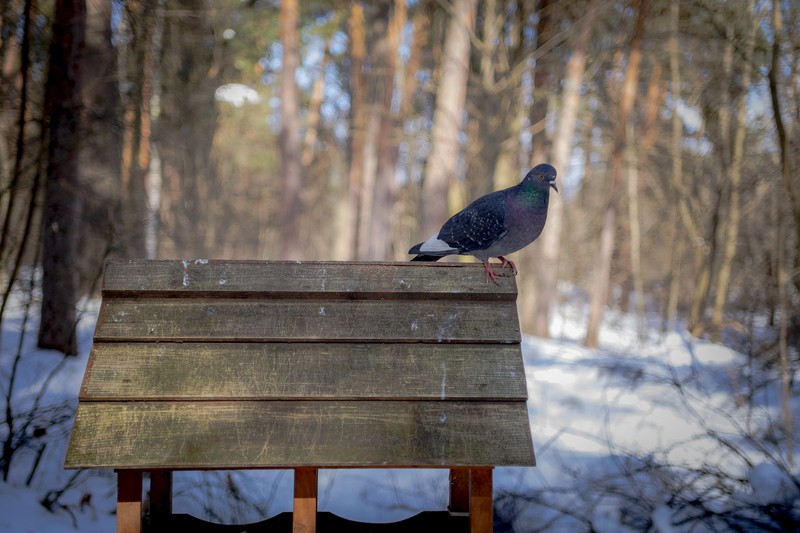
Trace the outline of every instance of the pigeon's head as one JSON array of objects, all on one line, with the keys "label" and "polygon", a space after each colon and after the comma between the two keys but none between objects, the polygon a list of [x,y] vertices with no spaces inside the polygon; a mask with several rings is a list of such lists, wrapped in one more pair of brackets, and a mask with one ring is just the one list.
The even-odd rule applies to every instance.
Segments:
[{"label": "pigeon's head", "polygon": [[544,163],[536,166],[528,172],[523,181],[528,181],[533,183],[538,187],[546,190],[549,187],[553,188],[557,193],[558,191],[555,181],[557,174],[556,168],[548,164]]}]

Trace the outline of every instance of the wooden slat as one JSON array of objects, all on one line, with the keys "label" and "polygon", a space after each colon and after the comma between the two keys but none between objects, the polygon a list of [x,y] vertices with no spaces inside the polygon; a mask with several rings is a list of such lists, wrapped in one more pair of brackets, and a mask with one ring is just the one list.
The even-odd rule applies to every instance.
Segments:
[{"label": "wooden slat", "polygon": [[487,282],[483,267],[478,263],[467,264],[447,263],[418,263],[259,261],[179,260],[156,260],[112,260],[106,263],[103,286],[104,295],[136,292],[167,295],[196,292],[222,294],[235,294],[238,298],[250,295],[291,296],[304,293],[307,297],[340,296],[359,298],[363,295],[378,295],[385,299],[404,298],[424,294],[429,298],[436,298],[440,295],[451,298],[515,300],[517,291],[514,278],[508,269],[502,270],[497,284]]},{"label": "wooden slat", "polygon": [[96,343],[93,347],[81,391],[81,400],[214,399],[448,399],[527,399],[527,392],[520,345],[424,344],[213,343]]},{"label": "wooden slat", "polygon": [[229,401],[225,402],[80,402],[65,464],[68,468],[91,467],[202,469],[213,468],[363,467],[368,466],[394,467],[479,466],[522,466],[534,464],[526,404],[522,402],[486,402],[312,401]]},{"label": "wooden slat", "polygon": [[95,341],[114,340],[158,341],[172,340],[187,341],[206,339],[214,341],[299,341],[306,340],[342,342],[347,341],[468,342],[521,342],[515,302],[499,302],[488,309],[483,302],[460,301],[416,300],[400,305],[392,301],[302,300],[279,300],[132,298],[104,299],[95,334]]}]

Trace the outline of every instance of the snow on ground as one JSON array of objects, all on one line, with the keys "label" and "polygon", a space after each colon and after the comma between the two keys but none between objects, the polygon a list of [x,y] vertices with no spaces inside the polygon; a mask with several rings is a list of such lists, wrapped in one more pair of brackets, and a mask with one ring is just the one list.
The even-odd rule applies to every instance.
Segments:
[{"label": "snow on ground", "polygon": [[[656,328],[646,329],[643,341],[637,340],[635,318],[608,312],[597,351],[581,346],[586,313],[582,303],[563,305],[553,322],[554,340],[525,337],[523,351],[528,382],[529,410],[538,468],[499,468],[494,472],[497,525],[507,531],[650,531],[704,531],[703,527],[692,529],[691,509],[680,505],[682,495],[700,494],[713,512],[735,514],[748,505],[787,503],[800,513],[797,469],[793,478],[768,458],[781,456],[778,439],[763,439],[779,416],[776,382],[749,370],[744,356],[726,347],[694,338],[679,330],[660,334]],[[89,302],[80,325],[80,357],[64,359],[56,353],[34,349],[36,324],[24,321],[24,302],[16,301],[7,312],[0,348],[0,393],[5,394],[23,326],[26,331],[12,405],[26,412],[36,406],[59,423],[44,430],[13,462],[9,483],[0,483],[0,531],[110,531],[114,529],[115,478],[111,472],[71,472],[62,467],[71,420],[67,416],[75,404],[90,345],[98,302]],[[422,510],[446,508],[447,472],[443,470],[325,470],[320,473],[319,508],[355,520],[379,522],[399,520]],[[292,475],[290,471],[175,473],[174,510],[220,522],[248,523],[291,509]],[[741,399],[744,384],[760,380],[755,405]],[[38,502],[65,488],[50,512]],[[26,481],[40,450],[42,458],[28,486]],[[50,374],[48,393],[37,400],[39,389]],[[1,425],[0,438],[5,438],[7,427]],[[796,393],[793,412],[800,412]],[[722,491],[720,478],[728,482]]]}]

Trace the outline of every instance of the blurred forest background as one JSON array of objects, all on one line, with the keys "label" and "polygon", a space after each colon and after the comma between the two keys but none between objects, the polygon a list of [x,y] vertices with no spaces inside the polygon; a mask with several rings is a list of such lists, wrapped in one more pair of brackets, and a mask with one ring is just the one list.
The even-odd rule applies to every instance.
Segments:
[{"label": "blurred forest background", "polygon": [[[31,283],[41,288],[40,346],[75,353],[75,302],[95,291],[105,257],[368,260],[407,260],[407,248],[432,234],[450,214],[481,194],[516,183],[533,164],[548,161],[558,168],[560,194],[553,196],[545,234],[518,257],[523,331],[547,337],[549,316],[564,286],[582,291],[592,303],[585,343],[595,347],[602,313],[609,307],[659,313],[665,328],[681,327],[715,338],[730,331],[743,342],[737,349],[757,351],[793,378],[800,332],[800,4],[793,0],[386,0],[371,2],[272,0],[3,0],[0,16],[0,267],[3,297],[0,318],[14,288]],[[754,338],[755,326],[773,328],[769,339]]]}]

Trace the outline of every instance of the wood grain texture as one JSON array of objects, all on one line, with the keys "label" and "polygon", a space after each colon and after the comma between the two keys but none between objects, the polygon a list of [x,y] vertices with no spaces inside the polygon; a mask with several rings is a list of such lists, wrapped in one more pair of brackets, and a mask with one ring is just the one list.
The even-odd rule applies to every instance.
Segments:
[{"label": "wood grain texture", "polygon": [[440,399],[526,400],[527,394],[523,362],[519,345],[362,344],[270,343],[98,343],[94,344],[81,391],[81,400],[222,399]]},{"label": "wood grain texture", "polygon": [[342,342],[346,341],[443,342],[494,342],[519,343],[521,338],[515,302],[501,302],[488,309],[482,302],[422,300],[402,305],[389,301],[373,300],[277,300],[137,298],[104,299],[95,333],[95,341],[120,340],[153,341],[191,341],[207,339],[215,341],[322,341]]},{"label": "wood grain texture", "polygon": [[492,468],[475,468],[470,470],[470,533],[492,533],[493,529],[493,493]]},{"label": "wood grain texture", "polygon": [[65,467],[173,468],[178,469],[324,467],[379,467],[512,466],[534,465],[534,461],[526,406],[523,402],[282,401],[160,402],[79,402]]},{"label": "wood grain texture", "polygon": [[140,260],[111,260],[106,263],[103,284],[104,296],[130,293],[170,296],[194,293],[231,294],[237,297],[266,296],[274,297],[334,297],[357,298],[378,296],[383,299],[416,298],[423,294],[429,299],[445,298],[462,299],[515,300],[517,291],[514,277],[508,269],[496,269],[502,274],[498,279],[498,284],[488,283],[482,264],[436,263],[405,263],[305,261]]},{"label": "wood grain texture", "polygon": [[448,511],[455,516],[465,516],[469,514],[470,494],[470,470],[465,468],[450,469],[449,474],[449,496]]},{"label": "wood grain texture", "polygon": [[117,503],[117,533],[142,533],[142,472],[133,470],[119,470],[117,474],[118,478]]},{"label": "wood grain texture", "polygon": [[299,468],[294,470],[294,489],[292,533],[314,533],[316,530],[317,506],[318,472],[316,468]]}]

